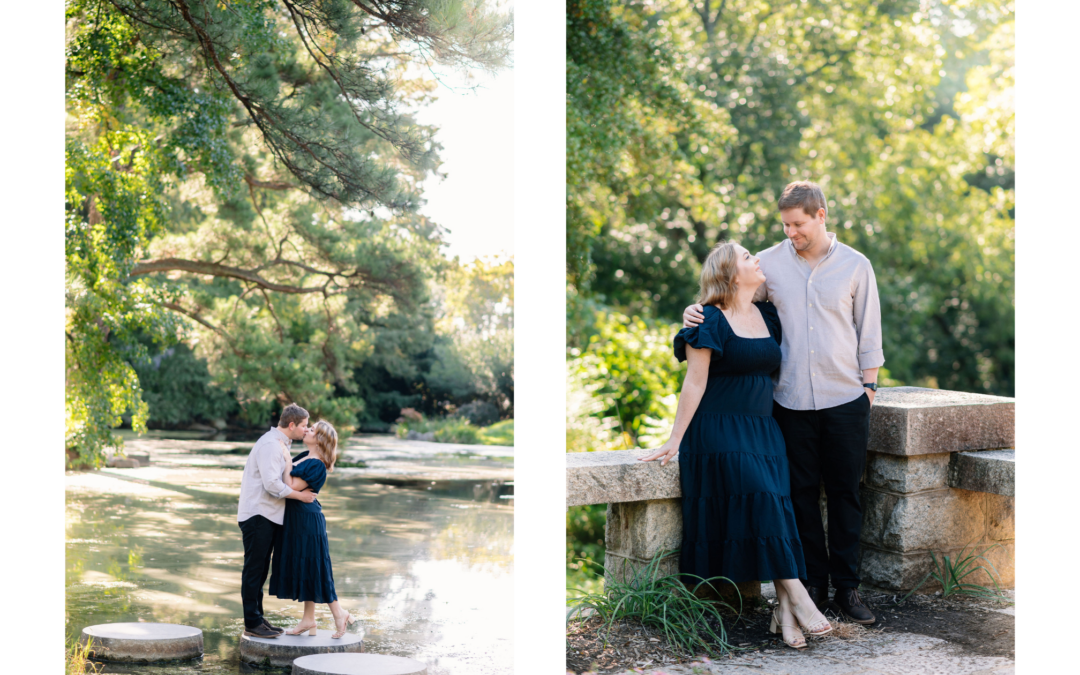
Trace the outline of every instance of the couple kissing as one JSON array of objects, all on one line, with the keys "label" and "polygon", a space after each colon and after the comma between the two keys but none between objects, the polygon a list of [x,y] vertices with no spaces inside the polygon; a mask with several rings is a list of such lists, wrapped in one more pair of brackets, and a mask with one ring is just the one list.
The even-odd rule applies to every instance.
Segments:
[{"label": "couple kissing", "polygon": [[[317,497],[338,457],[336,429],[324,420],[309,426],[309,413],[295,403],[283,408],[278,425],[270,429],[256,442],[247,459],[241,481],[238,516],[244,549],[244,563],[241,581],[241,592],[245,625],[244,636],[274,638],[282,635],[318,634],[314,611],[316,602],[328,604],[335,621],[334,638],[342,638],[354,618],[338,604],[334,584],[325,519]],[[270,573],[269,593],[279,598],[304,602],[303,619],[289,631],[268,623],[263,614],[263,586]],[[302,441],[306,449],[293,457],[289,453],[293,441]]]}]

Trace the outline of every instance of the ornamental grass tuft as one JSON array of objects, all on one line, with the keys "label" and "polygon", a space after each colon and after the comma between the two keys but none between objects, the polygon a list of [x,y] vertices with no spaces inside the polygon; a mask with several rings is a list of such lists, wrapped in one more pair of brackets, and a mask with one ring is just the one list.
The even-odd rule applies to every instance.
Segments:
[{"label": "ornamental grass tuft", "polygon": [[[978,553],[968,552],[968,546],[963,547],[954,560],[947,555],[942,555],[941,561],[931,552],[933,568],[919,583],[900,600],[898,604],[902,604],[931,578],[939,582],[942,587],[941,593],[943,598],[955,595],[966,595],[1012,602],[1010,598],[1001,593],[1001,589],[995,577],[998,573],[995,566],[984,555],[1001,544],[995,544]],[[977,584],[965,582],[966,578],[980,570],[986,572],[994,586],[995,590]],[[981,559],[990,569],[980,564],[975,564]]]},{"label": "ornamental grass tuft", "polygon": [[[713,657],[736,649],[728,641],[721,608],[726,608],[737,614],[742,614],[742,598],[733,582],[723,576],[708,579],[682,574],[659,575],[659,563],[679,552],[667,551],[655,556],[627,581],[606,581],[603,593],[590,593],[579,591],[582,595],[569,603],[573,607],[567,619],[590,613],[602,619],[598,637],[605,640],[616,622],[630,621],[661,630],[674,650],[691,657],[703,651]],[[710,591],[717,597],[722,583],[733,584],[739,603],[739,610],[723,600],[711,600],[701,596]]]}]

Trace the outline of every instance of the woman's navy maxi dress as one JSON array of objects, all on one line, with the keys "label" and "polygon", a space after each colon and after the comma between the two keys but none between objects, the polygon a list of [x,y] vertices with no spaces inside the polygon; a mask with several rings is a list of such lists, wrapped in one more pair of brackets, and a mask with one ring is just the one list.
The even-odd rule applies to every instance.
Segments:
[{"label": "woman's navy maxi dress", "polygon": [[679,451],[683,520],[683,540],[680,556],[680,572],[704,578],[723,576],[734,582],[805,578],[804,558],[791,504],[789,471],[784,439],[772,413],[773,404],[771,375],[781,364],[781,327],[775,307],[770,303],[756,303],[772,335],[767,338],[745,338],[735,335],[721,311],[713,306],[704,307],[704,323],[680,331],[673,342],[676,358],[686,360],[686,346],[712,349],[706,390],[682,440]]},{"label": "woman's navy maxi dress", "polygon": [[[333,602],[337,600],[333,578],[326,525],[321,506],[317,500],[309,504],[289,498],[286,503],[284,518],[275,553],[276,560],[270,580],[269,593],[279,598],[300,601],[311,601],[320,604]],[[293,467],[290,475],[306,480],[309,490],[318,493],[325,483],[327,472],[325,465],[317,458],[309,458]],[[308,452],[304,451],[294,458],[294,462],[303,458]]]}]

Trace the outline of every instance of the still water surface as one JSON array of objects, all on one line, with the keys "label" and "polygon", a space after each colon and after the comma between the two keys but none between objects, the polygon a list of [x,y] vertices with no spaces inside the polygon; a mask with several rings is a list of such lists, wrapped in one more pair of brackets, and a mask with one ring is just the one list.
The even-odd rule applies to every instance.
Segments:
[{"label": "still water surface", "polygon": [[[431,675],[506,673],[512,670],[513,512],[508,486],[488,480],[386,480],[337,472],[330,477],[319,496],[327,519],[336,588],[342,605],[361,621],[351,629],[365,632],[365,651],[412,657],[428,663]],[[238,661],[238,639],[243,627],[239,586],[244,553],[235,517],[241,472],[236,468],[156,463],[152,467],[67,473],[67,635],[75,639],[86,625],[136,621],[180,623],[199,627],[204,632],[205,654],[201,661],[182,664],[107,667],[105,672],[174,673],[233,673],[250,671]],[[302,605],[266,596],[263,604],[271,623],[289,626],[301,619]],[[330,611],[324,605],[316,607],[320,628],[332,628]]]}]

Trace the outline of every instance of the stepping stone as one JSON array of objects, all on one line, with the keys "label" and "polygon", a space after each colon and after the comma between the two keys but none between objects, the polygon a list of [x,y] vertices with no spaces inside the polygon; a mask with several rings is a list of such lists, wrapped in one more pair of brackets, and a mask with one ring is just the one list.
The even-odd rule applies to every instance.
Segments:
[{"label": "stepping stone", "polygon": [[353,654],[323,654],[307,656],[296,659],[293,663],[292,675],[427,675],[426,664],[412,659],[388,655],[372,654]]},{"label": "stepping stone", "polygon": [[296,658],[312,655],[347,653],[358,653],[362,651],[363,634],[346,633],[341,639],[331,638],[335,631],[327,629],[319,629],[316,636],[310,636],[306,633],[298,636],[282,635],[276,638],[262,638],[242,635],[240,642],[240,658],[244,663],[275,667],[286,667],[292,664]]},{"label": "stepping stone", "polygon": [[111,661],[147,663],[158,661],[185,660],[200,657],[203,653],[203,634],[200,629],[177,624],[132,622],[94,625],[83,629],[79,643],[83,645],[92,639],[91,649],[95,658]]}]

